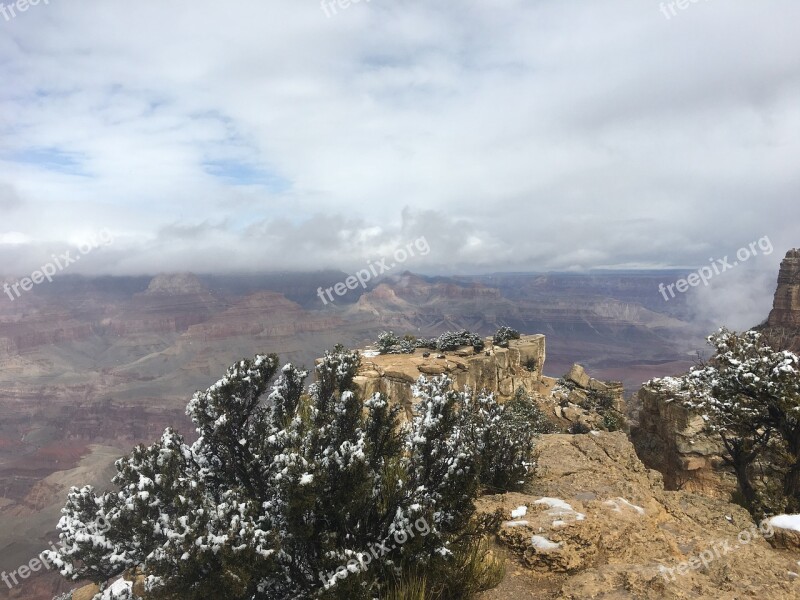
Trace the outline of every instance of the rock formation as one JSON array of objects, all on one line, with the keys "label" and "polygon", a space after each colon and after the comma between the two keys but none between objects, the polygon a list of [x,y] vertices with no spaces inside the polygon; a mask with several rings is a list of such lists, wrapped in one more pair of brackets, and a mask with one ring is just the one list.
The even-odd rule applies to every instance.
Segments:
[{"label": "rock formation", "polygon": [[503,400],[512,397],[517,389],[521,387],[531,395],[540,391],[542,376],[542,368],[546,359],[545,335],[530,335],[509,342],[508,348],[493,346],[489,337],[485,350],[477,353],[470,347],[463,347],[451,352],[444,353],[419,349],[412,355],[393,354],[377,355],[373,352],[365,352],[358,375],[354,381],[365,398],[379,392],[403,405],[410,415],[412,400],[411,386],[422,375],[432,376],[446,374],[453,380],[455,389],[462,390],[468,388],[475,390],[485,389],[496,392]]},{"label": "rock formation", "polygon": [[499,522],[497,541],[510,558],[505,578],[498,587],[479,596],[480,600],[512,600],[557,598],[579,600],[589,598],[676,599],[706,599],[759,597],[777,600],[800,598],[800,581],[796,575],[798,554],[773,550],[754,525],[747,511],[735,505],[684,491],[665,492],[660,473],[645,468],[624,433],[597,433],[586,435],[545,435],[538,444],[537,475],[526,492],[482,497],[478,505],[480,512],[496,515]]},{"label": "rock formation", "polygon": [[543,377],[543,384],[556,417],[567,422],[567,427],[579,425],[586,429],[601,430],[611,427],[615,429],[625,428],[624,420],[625,406],[623,385],[619,382],[601,381],[589,376],[582,365],[574,364],[566,375],[559,380]]},{"label": "rock formation", "polygon": [[778,287],[775,294],[773,308],[766,323],[771,327],[800,328],[800,249],[794,249],[789,251],[781,264],[778,280]]},{"label": "rock formation", "polygon": [[772,310],[767,321],[760,328],[770,339],[773,345],[782,349],[788,349],[796,352],[800,350],[800,250],[794,249],[789,251],[781,264]]},{"label": "rock formation", "polygon": [[726,467],[721,456],[723,450],[720,442],[714,437],[703,432],[704,422],[701,416],[693,413],[676,400],[676,394],[672,378],[664,378],[644,385],[637,395],[641,405],[638,425],[632,429],[631,436],[637,452],[644,464],[661,472],[664,477],[666,488],[672,490],[695,491],[711,497],[729,499],[732,492],[737,489],[735,477]]},{"label": "rock formation", "polygon": [[412,386],[421,375],[434,376],[446,374],[453,380],[455,390],[487,390],[494,393],[503,401],[510,399],[520,388],[535,401],[557,431],[566,431],[580,425],[586,430],[607,430],[624,426],[623,414],[625,409],[622,384],[615,382],[604,382],[590,377],[580,365],[574,365],[569,373],[559,380],[542,375],[546,354],[545,335],[526,335],[517,340],[510,340],[508,348],[492,345],[492,338],[486,338],[486,349],[476,353],[472,347],[463,347],[451,352],[438,352],[419,349],[413,354],[395,354],[379,355],[371,351],[363,352],[362,365],[354,381],[363,396],[367,397],[379,392],[403,406],[407,417],[411,417],[413,410]]}]

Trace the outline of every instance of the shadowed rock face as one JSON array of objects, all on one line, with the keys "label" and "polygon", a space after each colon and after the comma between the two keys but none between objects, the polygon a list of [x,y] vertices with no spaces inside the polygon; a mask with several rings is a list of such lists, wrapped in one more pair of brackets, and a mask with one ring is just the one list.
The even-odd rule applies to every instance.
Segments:
[{"label": "shadowed rock face", "polygon": [[773,307],[766,325],[770,327],[800,328],[800,250],[794,249],[789,251],[782,262],[778,278],[778,287],[775,294]]},{"label": "shadowed rock face", "polygon": [[641,405],[638,424],[631,433],[633,443],[640,458],[648,467],[656,469],[663,474],[666,488],[672,490],[680,489],[697,492],[710,497],[727,499],[737,487],[735,478],[725,465],[722,457],[723,447],[717,439],[703,432],[704,424],[702,417],[687,410],[666,387],[653,384],[643,386],[638,394]]}]

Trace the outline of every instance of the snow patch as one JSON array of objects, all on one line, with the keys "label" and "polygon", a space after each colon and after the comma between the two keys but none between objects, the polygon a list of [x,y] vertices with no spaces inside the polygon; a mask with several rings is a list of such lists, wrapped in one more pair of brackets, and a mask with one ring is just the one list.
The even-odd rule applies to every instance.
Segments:
[{"label": "snow patch", "polygon": [[582,521],[586,518],[585,515],[574,510],[571,505],[558,498],[544,497],[534,502],[534,504],[545,505],[550,509],[545,512],[545,515],[558,518],[566,524],[566,517],[573,521]]},{"label": "snow patch", "polygon": [[110,600],[117,595],[132,591],[132,583],[123,579],[119,579],[113,583],[110,587],[105,590],[102,596],[102,600]]},{"label": "snow patch", "polygon": [[638,514],[643,515],[645,514],[645,510],[643,508],[633,504],[624,498],[618,497],[614,499],[605,500],[604,505],[611,506],[613,511],[621,513],[623,506],[633,510],[637,512]]},{"label": "snow patch", "polygon": [[544,536],[534,535],[531,539],[531,543],[533,547],[540,551],[547,552],[560,548],[561,543],[556,543],[551,541]]},{"label": "snow patch", "polygon": [[527,511],[527,507],[525,506],[520,506],[516,509],[511,511],[511,515],[512,519],[517,519],[526,515]]},{"label": "snow patch", "polygon": [[502,524],[506,527],[511,527],[526,526],[530,523],[526,520],[517,520],[513,521],[509,521]]},{"label": "snow patch", "polygon": [[776,528],[795,531],[800,531],[800,514],[791,514],[793,515],[783,514],[770,518],[769,523]]}]

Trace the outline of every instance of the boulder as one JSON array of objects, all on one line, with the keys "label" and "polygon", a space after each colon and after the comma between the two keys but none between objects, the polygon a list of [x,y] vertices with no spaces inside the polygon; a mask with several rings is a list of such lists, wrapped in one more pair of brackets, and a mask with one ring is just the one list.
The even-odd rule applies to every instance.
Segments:
[{"label": "boulder", "polygon": [[447,373],[448,369],[446,365],[440,364],[422,364],[417,367],[420,372],[424,374],[433,376],[440,375]]},{"label": "boulder", "polygon": [[588,388],[591,379],[582,366],[578,364],[574,364],[569,372],[564,378],[574,383],[580,387],[586,389]]}]

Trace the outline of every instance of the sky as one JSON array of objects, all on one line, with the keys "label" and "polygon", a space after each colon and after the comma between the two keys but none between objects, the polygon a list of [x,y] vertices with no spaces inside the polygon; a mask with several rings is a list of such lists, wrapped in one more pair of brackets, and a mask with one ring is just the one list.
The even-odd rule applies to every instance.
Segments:
[{"label": "sky", "polygon": [[437,273],[699,267],[768,236],[773,247],[722,279],[730,289],[748,289],[756,271],[764,278],[755,300],[759,312],[774,287],[775,270],[786,250],[800,245],[800,35],[800,4],[795,0],[702,0],[679,7],[651,0],[365,0],[347,5],[346,0],[193,1],[47,0],[11,14],[12,1],[0,0],[0,269],[0,274],[25,274],[87,240],[107,239],[70,268],[76,273],[142,274],[169,271],[215,272],[337,268],[350,271],[424,236],[431,252],[407,261],[410,271]]}]

